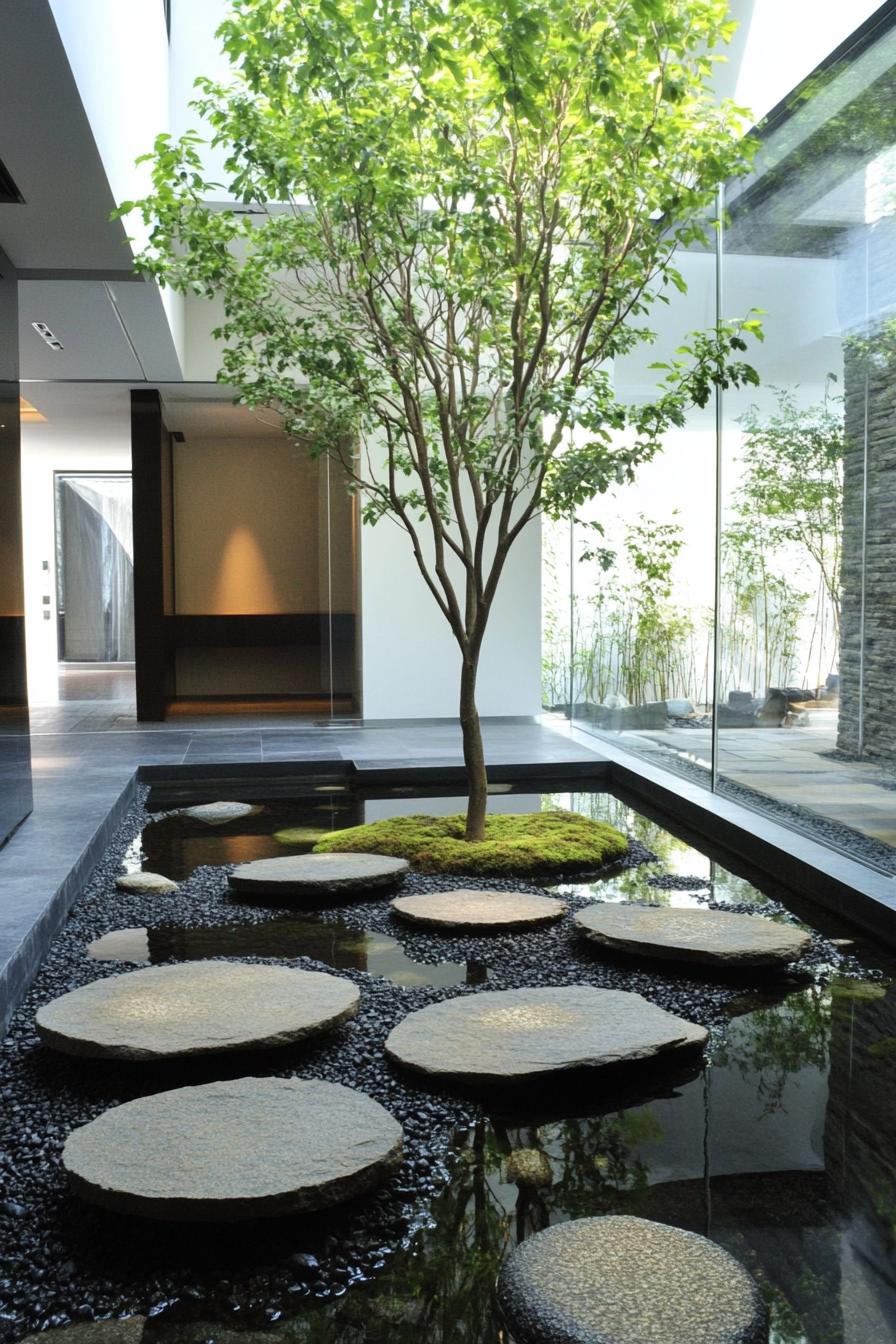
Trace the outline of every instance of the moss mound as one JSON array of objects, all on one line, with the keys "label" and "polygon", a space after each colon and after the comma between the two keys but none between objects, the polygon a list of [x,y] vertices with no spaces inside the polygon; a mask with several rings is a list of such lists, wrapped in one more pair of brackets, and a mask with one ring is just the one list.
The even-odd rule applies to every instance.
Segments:
[{"label": "moss mound", "polygon": [[469,843],[464,840],[465,816],[410,815],[382,820],[333,832],[315,846],[314,852],[367,852],[405,858],[423,873],[520,877],[591,872],[623,857],[629,848],[626,837],[609,825],[570,812],[554,811],[519,815],[489,815],[486,820],[486,838],[483,842]]}]

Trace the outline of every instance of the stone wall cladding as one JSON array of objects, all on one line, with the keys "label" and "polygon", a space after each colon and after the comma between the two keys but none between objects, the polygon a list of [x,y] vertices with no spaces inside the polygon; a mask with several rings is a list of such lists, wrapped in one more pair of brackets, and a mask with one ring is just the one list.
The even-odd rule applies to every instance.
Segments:
[{"label": "stone wall cladding", "polygon": [[[879,316],[869,338],[844,341],[845,438],[843,536],[841,583],[842,609],[838,746],[841,750],[879,760],[896,760],[896,324],[886,309]],[[896,232],[890,219],[868,232],[875,245],[868,247],[869,293],[883,301],[896,296]],[[862,603],[863,581],[865,594],[864,631],[864,698],[861,694],[862,658]],[[847,261],[844,278],[847,284],[860,282]],[[867,488],[867,520],[863,546],[863,493]],[[868,472],[865,481],[866,406]],[[864,721],[864,733],[860,735],[860,714]]]}]

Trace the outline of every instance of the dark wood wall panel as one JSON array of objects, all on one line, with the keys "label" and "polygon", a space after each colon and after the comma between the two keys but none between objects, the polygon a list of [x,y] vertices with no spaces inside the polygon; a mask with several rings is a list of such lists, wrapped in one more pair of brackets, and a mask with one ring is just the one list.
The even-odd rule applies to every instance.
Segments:
[{"label": "dark wood wall panel", "polygon": [[137,718],[143,721],[164,720],[167,704],[174,693],[172,653],[167,641],[165,619],[165,582],[168,569],[165,554],[166,532],[164,521],[166,510],[165,492],[170,488],[167,455],[170,450],[170,439],[164,423],[159,392],[152,389],[131,392],[132,473],[133,495],[135,640]]}]

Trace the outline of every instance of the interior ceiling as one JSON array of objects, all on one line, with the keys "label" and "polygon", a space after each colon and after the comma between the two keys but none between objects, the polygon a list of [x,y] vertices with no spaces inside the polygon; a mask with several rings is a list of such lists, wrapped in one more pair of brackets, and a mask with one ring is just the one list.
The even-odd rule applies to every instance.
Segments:
[{"label": "interior ceiling", "polygon": [[[143,281],[43,280],[22,280],[19,284],[19,341],[21,378],[27,379],[119,379],[156,382],[180,377],[180,369],[156,287]],[[34,321],[45,323],[62,344],[62,350],[51,349],[33,328]]]},{"label": "interior ceiling", "polygon": [[193,386],[181,384],[162,389],[165,421],[170,431],[183,433],[186,439],[197,438],[257,438],[282,437],[280,420],[272,412],[258,411],[232,403],[232,389],[210,385],[201,390]]},{"label": "interior ceiling", "polygon": [[114,202],[68,60],[47,0],[2,5],[0,52],[0,156],[25,202],[0,204],[0,243],[17,269],[130,269],[131,254],[122,222],[110,220]]},{"label": "interior ceiling", "polygon": [[[157,384],[162,398],[165,421],[169,430],[182,432],[186,438],[258,438],[279,437],[282,431],[271,416],[233,404],[234,389],[216,384],[188,384],[178,382]],[[29,414],[34,424],[44,421],[50,426],[64,422],[70,432],[82,426],[86,434],[95,432],[107,422],[120,427],[130,414],[130,390],[146,386],[142,381],[114,383],[41,381],[24,381],[22,391],[25,399],[40,420]]]},{"label": "interior ceiling", "polygon": [[[20,371],[23,378],[160,380],[182,376],[160,294],[154,284],[124,278],[132,271],[132,256],[123,222],[110,219],[115,204],[102,163],[48,0],[0,4],[0,157],[24,202],[0,201],[0,245],[20,274]],[[44,321],[62,342],[63,350],[52,351],[30,326],[33,321]]]}]

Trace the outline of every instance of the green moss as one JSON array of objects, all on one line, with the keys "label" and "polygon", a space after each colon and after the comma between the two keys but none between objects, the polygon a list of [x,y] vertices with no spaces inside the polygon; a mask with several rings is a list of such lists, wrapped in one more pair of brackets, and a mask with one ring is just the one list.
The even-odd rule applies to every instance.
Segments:
[{"label": "green moss", "polygon": [[465,818],[461,815],[442,817],[415,815],[392,818],[333,832],[315,846],[315,852],[368,852],[406,858],[423,873],[518,876],[591,872],[623,857],[629,848],[626,837],[609,825],[570,812],[554,811],[540,813],[487,816],[485,841],[470,843],[464,840]]}]

